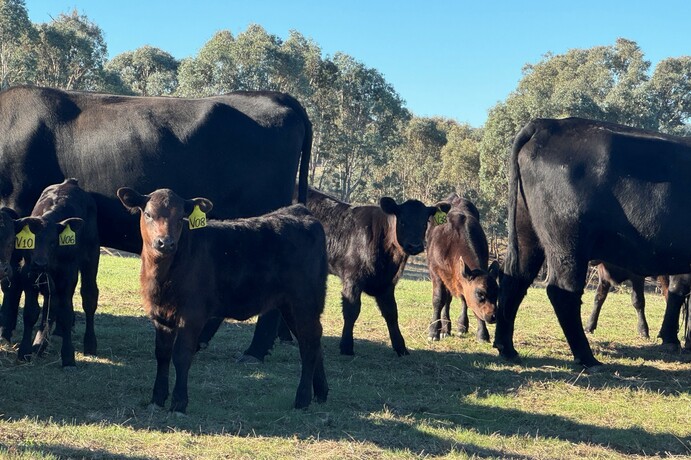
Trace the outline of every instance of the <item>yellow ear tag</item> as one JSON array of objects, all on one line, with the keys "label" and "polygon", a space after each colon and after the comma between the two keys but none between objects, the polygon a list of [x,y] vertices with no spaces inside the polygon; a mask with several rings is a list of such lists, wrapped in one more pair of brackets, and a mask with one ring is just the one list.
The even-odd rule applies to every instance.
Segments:
[{"label": "yellow ear tag", "polygon": [[199,205],[195,205],[193,210],[189,217],[189,229],[196,229],[204,227],[207,225],[207,220],[206,215],[199,207]]},{"label": "yellow ear tag", "polygon": [[16,234],[15,243],[15,249],[34,249],[35,245],[35,234],[32,233],[28,225],[25,225],[23,229],[18,233]]},{"label": "yellow ear tag", "polygon": [[76,245],[76,237],[75,233],[71,228],[69,224],[67,224],[65,229],[60,233],[59,238],[59,245],[63,246]]},{"label": "yellow ear tag", "polygon": [[437,211],[434,215],[434,220],[436,224],[437,225],[441,225],[447,222],[447,213],[446,213],[441,210],[437,210]]}]

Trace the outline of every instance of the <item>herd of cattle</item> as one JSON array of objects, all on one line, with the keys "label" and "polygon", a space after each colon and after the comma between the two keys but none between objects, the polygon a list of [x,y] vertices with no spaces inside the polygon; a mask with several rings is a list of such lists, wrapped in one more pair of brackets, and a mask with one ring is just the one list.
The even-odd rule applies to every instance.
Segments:
[{"label": "herd of cattle", "polygon": [[[497,323],[494,344],[504,358],[518,359],[512,340],[517,307],[545,261],[548,267],[547,292],[576,361],[589,369],[599,365],[590,348],[579,313],[589,262],[599,263],[601,284],[586,332],[595,331],[599,310],[611,284],[632,280],[634,304],[639,316],[639,334],[648,336],[642,293],[643,277],[662,274],[668,306],[660,335],[664,344],[678,348],[679,311],[691,285],[691,234],[684,229],[691,218],[686,209],[691,190],[691,141],[611,124],[578,119],[534,120],[517,135],[510,161],[509,242],[503,272],[496,261],[490,264],[487,241],[476,206],[455,194],[430,207],[414,199],[400,204],[385,196],[377,206],[353,206],[306,186],[313,128],[300,103],[284,93],[242,92],[202,99],[128,97],[19,86],[0,93],[0,194],[0,273],[4,297],[0,317],[0,336],[10,342],[17,324],[20,299],[24,293],[23,330],[17,358],[25,361],[44,350],[48,332],[62,336],[62,366],[76,366],[71,334],[74,318],[73,297],[79,276],[86,323],[84,354],[97,354],[94,320],[99,295],[96,279],[101,245],[141,254],[140,284],[144,307],[155,327],[156,375],[151,402],[162,407],[169,396],[170,360],[176,372],[170,410],[185,413],[188,404],[187,383],[192,356],[207,345],[225,318],[244,320],[259,314],[254,336],[242,360],[263,360],[278,335],[297,338],[303,368],[294,403],[297,409],[326,400],[328,392],[321,342],[327,273],[342,280],[343,329],[339,349],[345,356],[354,354],[353,327],[360,313],[362,292],[374,297],[387,325],[393,350],[400,356],[409,354],[398,324],[398,311],[394,291],[409,256],[426,251],[432,284],[434,312],[429,331],[430,341],[451,335],[450,304],[454,296],[462,302],[457,331],[468,332],[468,307],[477,316],[477,340],[490,341],[486,323]],[[687,313],[686,347],[691,349],[691,328]]]}]

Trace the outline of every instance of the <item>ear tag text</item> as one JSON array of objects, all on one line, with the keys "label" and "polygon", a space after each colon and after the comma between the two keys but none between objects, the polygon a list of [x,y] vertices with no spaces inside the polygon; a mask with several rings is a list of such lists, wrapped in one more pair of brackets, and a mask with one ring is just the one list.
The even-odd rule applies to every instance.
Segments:
[{"label": "ear tag text", "polygon": [[204,227],[207,225],[207,220],[206,215],[199,207],[199,205],[195,205],[193,210],[189,217],[189,229],[196,229]]},{"label": "ear tag text", "polygon": [[437,210],[437,211],[434,215],[434,220],[436,224],[437,225],[441,225],[447,222],[447,213],[446,213],[441,210]]},{"label": "ear tag text", "polygon": [[75,233],[71,228],[69,224],[67,224],[66,228],[60,233],[59,238],[59,246],[68,246],[76,244],[76,237]]},{"label": "ear tag text", "polygon": [[32,233],[28,225],[25,225],[23,229],[18,233],[16,234],[15,241],[15,249],[34,249],[35,245],[35,234]]}]

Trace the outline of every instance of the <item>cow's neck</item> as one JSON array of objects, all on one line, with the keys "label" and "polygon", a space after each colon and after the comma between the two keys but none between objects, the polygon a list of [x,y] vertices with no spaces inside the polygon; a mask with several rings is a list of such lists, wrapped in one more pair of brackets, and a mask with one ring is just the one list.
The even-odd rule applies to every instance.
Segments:
[{"label": "cow's neck", "polygon": [[143,248],[141,256],[141,265],[140,280],[146,309],[150,313],[167,302],[165,299],[170,290],[172,282],[171,273],[175,257],[162,257],[152,249]]}]

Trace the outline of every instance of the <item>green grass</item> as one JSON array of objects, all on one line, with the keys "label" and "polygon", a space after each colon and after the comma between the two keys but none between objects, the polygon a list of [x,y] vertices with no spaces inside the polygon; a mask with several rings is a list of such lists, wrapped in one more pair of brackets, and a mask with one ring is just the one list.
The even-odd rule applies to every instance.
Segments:
[{"label": "green grass", "polygon": [[[58,337],[44,357],[22,365],[15,364],[16,351],[4,344],[0,350],[0,457],[16,459],[43,458],[253,458],[473,458],[623,458],[654,456],[691,457],[691,355],[662,353],[654,340],[639,339],[635,331],[635,315],[627,294],[612,293],[604,306],[597,332],[589,338],[597,357],[608,365],[603,372],[589,376],[573,365],[570,353],[543,289],[531,289],[517,316],[515,344],[524,361],[519,365],[503,362],[489,344],[475,342],[474,333],[429,344],[426,331],[431,314],[431,283],[402,280],[397,290],[401,328],[412,355],[399,359],[390,347],[387,329],[372,299],[366,297],[355,331],[355,357],[340,356],[337,348],[342,325],[338,279],[331,278],[323,322],[326,372],[331,389],[328,402],[299,412],[291,408],[299,376],[298,350],[293,346],[279,344],[263,365],[237,365],[232,359],[248,346],[255,323],[227,322],[206,350],[197,355],[191,370],[188,415],[183,417],[147,409],[154,377],[153,328],[143,314],[138,293],[139,260],[103,256],[99,278],[101,296],[96,322],[100,356],[88,358],[80,353],[84,325],[80,307],[75,334],[78,370],[66,373],[60,366]],[[660,327],[664,306],[660,295],[647,294],[647,312],[652,336]],[[585,293],[583,318],[589,313],[594,293]],[[452,316],[459,314],[458,301],[452,303]]]}]

